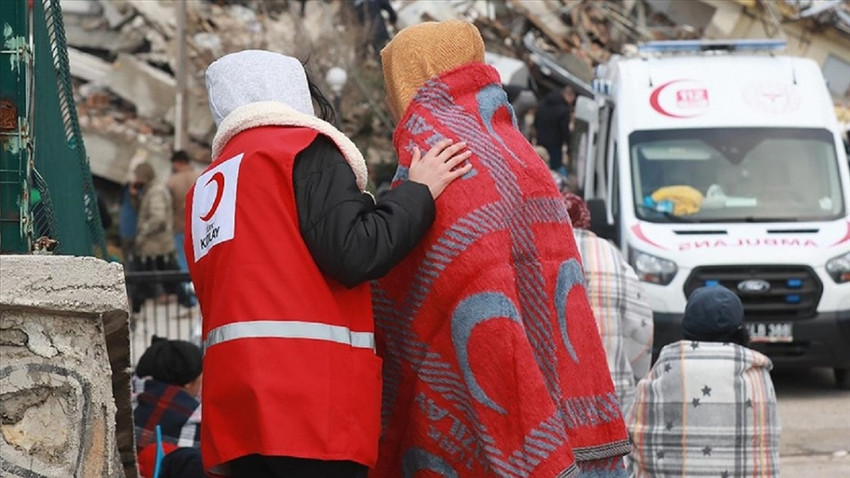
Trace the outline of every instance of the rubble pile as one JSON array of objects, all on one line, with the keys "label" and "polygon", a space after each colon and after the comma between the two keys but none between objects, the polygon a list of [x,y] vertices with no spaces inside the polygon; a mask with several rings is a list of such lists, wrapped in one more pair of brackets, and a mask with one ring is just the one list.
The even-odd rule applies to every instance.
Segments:
[{"label": "rubble pile", "polygon": [[[168,171],[168,157],[173,145],[178,44],[175,0],[62,0],[71,66],[81,124],[95,175],[119,184],[126,181],[135,162],[147,159],[164,176]],[[348,71],[348,81],[341,95],[342,126],[372,164],[393,163],[391,137],[393,125],[383,101],[382,75],[377,53],[371,49],[365,28],[359,25],[350,0],[267,1],[261,0],[187,0],[185,29],[187,85],[188,151],[195,160],[207,163],[214,125],[208,109],[203,74],[208,63],[227,53],[249,48],[273,49],[307,60],[306,67],[313,78],[330,96],[331,90],[323,81],[325,73],[335,65]],[[501,58],[526,72],[508,78],[503,72],[503,81],[547,90],[567,80],[579,85],[591,83],[594,67],[630,45],[649,40],[701,38],[703,28],[652,9],[653,0],[532,0],[479,1],[469,0],[398,0],[391,2],[399,15],[390,32],[427,20],[465,19],[479,26],[492,58]],[[554,77],[538,60],[545,54],[565,70],[568,76]],[[799,11],[782,8],[778,16],[801,15]]]},{"label": "rubble pile", "polygon": [[[62,4],[70,62],[79,117],[94,175],[116,183],[126,182],[135,163],[146,160],[152,163],[161,177],[167,176],[174,133],[177,50],[176,2],[172,0],[64,0]],[[360,43],[361,29],[345,27],[352,22],[342,10],[342,2],[306,1],[303,17],[299,9],[300,2],[237,2],[196,0],[186,2],[186,47],[188,143],[186,148],[196,161],[209,162],[209,148],[215,129],[206,98],[203,73],[210,62],[226,53],[252,48],[282,51],[307,60],[307,69],[317,83],[322,84],[323,74],[332,66],[346,66],[350,78],[343,104],[347,119],[365,119],[363,104],[383,105],[371,78],[381,78],[377,62],[372,60],[372,68],[377,75],[364,75],[347,67],[359,63],[354,46]],[[361,89],[374,93],[374,98],[364,98]],[[370,129],[359,125],[354,132]]]}]

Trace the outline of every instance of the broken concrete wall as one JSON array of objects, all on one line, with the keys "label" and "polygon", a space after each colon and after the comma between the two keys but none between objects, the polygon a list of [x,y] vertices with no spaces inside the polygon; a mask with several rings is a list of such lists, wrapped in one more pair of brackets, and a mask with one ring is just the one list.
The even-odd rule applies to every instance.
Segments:
[{"label": "broken concrete wall", "polygon": [[1,256],[0,264],[0,477],[136,477],[129,381],[129,353],[127,300],[121,266],[96,259],[58,256]]}]

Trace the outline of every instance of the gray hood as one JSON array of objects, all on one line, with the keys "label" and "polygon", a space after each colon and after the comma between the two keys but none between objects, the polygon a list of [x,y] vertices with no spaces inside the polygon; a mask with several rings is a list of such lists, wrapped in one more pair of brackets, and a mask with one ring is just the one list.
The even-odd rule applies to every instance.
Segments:
[{"label": "gray hood", "polygon": [[239,107],[252,103],[272,101],[282,103],[300,113],[315,116],[314,110],[305,72],[301,62],[295,58],[272,52],[260,50],[247,50],[226,55],[212,63],[207,69],[205,76],[211,112],[217,126],[232,112]]}]

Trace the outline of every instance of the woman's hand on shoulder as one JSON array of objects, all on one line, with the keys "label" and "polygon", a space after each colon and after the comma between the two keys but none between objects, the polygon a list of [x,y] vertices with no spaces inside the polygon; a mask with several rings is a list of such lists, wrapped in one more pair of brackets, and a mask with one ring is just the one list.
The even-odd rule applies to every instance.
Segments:
[{"label": "woman's hand on shoulder", "polygon": [[434,200],[436,200],[449,184],[472,169],[472,165],[465,161],[471,156],[472,152],[468,150],[465,141],[453,144],[452,140],[446,139],[438,143],[422,156],[418,148],[414,147],[409,174],[409,180],[422,184],[428,187]]}]

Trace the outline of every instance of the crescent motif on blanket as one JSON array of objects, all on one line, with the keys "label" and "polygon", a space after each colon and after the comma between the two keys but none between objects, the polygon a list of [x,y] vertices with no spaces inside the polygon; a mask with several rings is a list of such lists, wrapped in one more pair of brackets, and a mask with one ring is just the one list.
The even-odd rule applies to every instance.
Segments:
[{"label": "crescent motif on blanket", "polygon": [[584,286],[584,277],[580,263],[575,259],[569,259],[560,266],[556,287],[555,298],[555,305],[558,316],[558,321],[561,334],[567,350],[574,362],[578,363],[578,357],[568,335],[566,311],[567,305],[568,295],[576,285]]},{"label": "crescent motif on blanket", "polygon": [[497,318],[507,318],[521,325],[522,323],[517,309],[513,302],[501,293],[487,292],[473,295],[461,301],[455,309],[451,319],[452,339],[456,351],[457,359],[467,385],[472,395],[477,401],[503,415],[507,413],[505,409],[501,407],[492,400],[480,386],[473,372],[469,361],[468,344],[473,329],[479,324],[487,320]]},{"label": "crescent motif on blanket", "polygon": [[497,140],[508,154],[516,161],[523,165],[527,164],[519,158],[512,148],[509,148],[502,137],[495,130],[493,124],[493,120],[496,113],[501,107],[505,107],[509,112],[511,117],[512,125],[517,128],[517,122],[515,113],[510,103],[508,102],[507,95],[500,85],[490,85],[483,88],[476,96],[478,103],[479,113],[490,135]]}]

